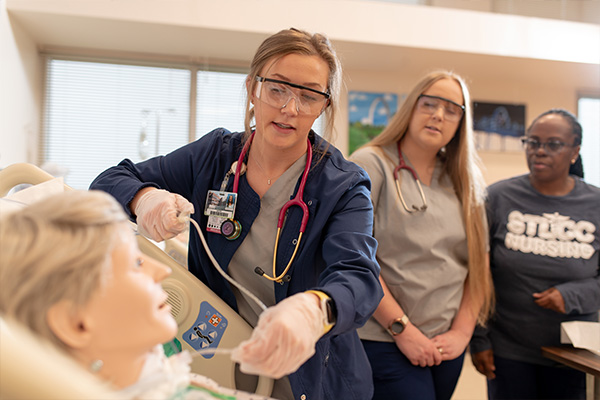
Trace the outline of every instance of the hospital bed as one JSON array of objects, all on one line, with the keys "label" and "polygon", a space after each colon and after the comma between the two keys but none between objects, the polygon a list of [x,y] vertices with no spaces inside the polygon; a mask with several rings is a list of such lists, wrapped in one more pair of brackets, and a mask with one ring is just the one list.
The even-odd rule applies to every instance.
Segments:
[{"label": "hospital bed", "polygon": [[[193,372],[209,377],[221,385],[236,390],[236,376],[242,377],[239,367],[231,360],[229,354],[196,353],[202,349],[233,349],[242,341],[250,337],[252,329],[239,315],[205,285],[194,276],[182,265],[149,240],[141,235],[137,235],[139,246],[142,252],[168,265],[172,270],[172,274],[162,282],[163,288],[168,294],[168,302],[171,306],[171,312],[178,325],[178,332],[175,339],[166,349],[174,347],[178,350],[188,350],[194,357],[191,368]],[[21,163],[11,165],[0,171],[0,197],[5,196],[14,187],[21,184],[37,185],[52,180],[52,176],[32,164]],[[260,376],[255,388],[243,387],[244,390],[267,396],[272,392],[273,379]],[[167,246],[182,255],[181,244],[174,243]],[[4,374],[5,365],[1,367],[0,376]]]}]

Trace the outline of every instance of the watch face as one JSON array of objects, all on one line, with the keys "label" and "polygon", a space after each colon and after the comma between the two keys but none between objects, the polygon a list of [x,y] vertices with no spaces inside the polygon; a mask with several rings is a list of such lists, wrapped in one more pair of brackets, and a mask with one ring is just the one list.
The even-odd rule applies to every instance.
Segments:
[{"label": "watch face", "polygon": [[394,335],[400,334],[404,329],[405,327],[400,321],[396,321],[392,323],[390,329]]}]

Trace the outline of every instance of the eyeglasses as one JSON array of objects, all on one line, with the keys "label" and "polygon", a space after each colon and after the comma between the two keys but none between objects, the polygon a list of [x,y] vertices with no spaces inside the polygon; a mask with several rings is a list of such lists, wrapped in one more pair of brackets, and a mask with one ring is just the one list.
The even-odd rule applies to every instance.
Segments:
[{"label": "eyeglasses", "polygon": [[545,151],[553,153],[558,152],[565,146],[569,147],[573,147],[576,145],[572,145],[556,140],[551,140],[547,142],[543,142],[543,143],[538,140],[527,137],[522,137],[521,141],[524,147],[528,151],[537,151],[541,146]]},{"label": "eyeglasses", "polygon": [[255,81],[259,82],[256,93],[258,98],[263,102],[267,104],[281,109],[287,106],[292,98],[295,100],[296,108],[296,112],[308,115],[318,115],[323,111],[330,97],[329,93],[323,92],[307,87],[284,81],[257,76]]},{"label": "eyeglasses", "polygon": [[444,109],[444,118],[450,122],[457,122],[464,116],[465,106],[456,103],[451,100],[441,97],[422,94],[418,97],[417,106],[417,110],[425,114],[432,115],[441,107]]}]

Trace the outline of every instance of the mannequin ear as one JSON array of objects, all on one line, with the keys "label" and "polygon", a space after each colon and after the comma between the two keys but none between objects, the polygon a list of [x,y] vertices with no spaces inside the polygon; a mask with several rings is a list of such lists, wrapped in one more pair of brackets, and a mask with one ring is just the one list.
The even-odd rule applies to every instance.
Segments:
[{"label": "mannequin ear", "polygon": [[69,347],[76,349],[80,349],[87,346],[91,340],[91,334],[86,323],[83,310],[75,307],[71,301],[66,300],[62,300],[51,306],[47,313],[46,318],[48,324],[52,332],[64,343]]}]

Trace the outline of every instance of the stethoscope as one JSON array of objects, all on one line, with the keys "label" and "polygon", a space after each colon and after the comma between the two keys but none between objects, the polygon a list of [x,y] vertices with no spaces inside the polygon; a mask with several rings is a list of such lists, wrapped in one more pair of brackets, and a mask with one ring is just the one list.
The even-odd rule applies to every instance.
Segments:
[{"label": "stethoscope", "polygon": [[[397,145],[399,158],[399,164],[394,170],[394,175],[396,187],[400,200],[405,210],[409,213],[413,213],[419,211],[425,211],[427,208],[427,203],[426,198],[424,193],[419,179],[414,169],[407,165],[404,160],[401,149],[401,141],[398,141]],[[409,209],[403,197],[400,186],[399,175],[399,171],[403,169],[409,171],[412,175],[418,187],[423,204],[420,208],[412,204],[412,209]]]},{"label": "stethoscope", "polygon": [[[307,160],[297,193],[293,199],[286,202],[281,209],[278,216],[277,233],[273,256],[273,276],[268,276],[258,265],[255,269],[255,273],[269,280],[283,284],[284,279],[287,283],[291,278],[287,274],[295,257],[308,222],[309,216],[309,212],[308,207],[303,199],[303,194],[312,159],[312,148],[310,140],[307,137]],[[299,232],[294,251],[285,269],[280,275],[276,276],[276,265],[278,245],[287,210],[293,206],[298,206],[302,209],[303,215]],[[246,155],[254,138],[255,132],[253,132],[245,144],[236,163],[233,187],[233,193],[237,194],[239,182],[239,178],[242,173],[243,164]],[[236,239],[240,236],[241,230],[241,224],[236,219],[228,219],[221,225],[221,232],[227,239],[232,240]]]}]

